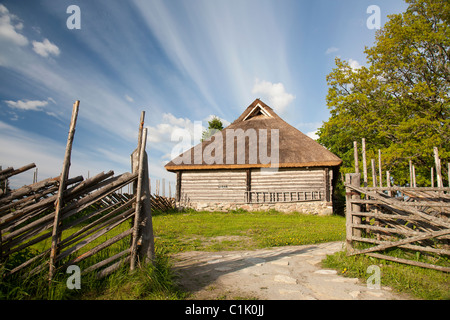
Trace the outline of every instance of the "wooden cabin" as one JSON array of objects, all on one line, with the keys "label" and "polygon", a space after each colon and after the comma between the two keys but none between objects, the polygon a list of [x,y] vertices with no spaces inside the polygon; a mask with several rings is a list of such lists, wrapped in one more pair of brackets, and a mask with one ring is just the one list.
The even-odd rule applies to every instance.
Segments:
[{"label": "wooden cabin", "polygon": [[182,205],[199,210],[228,210],[242,208],[250,211],[273,209],[286,212],[296,211],[314,214],[331,214],[333,186],[342,160],[322,146],[283,120],[267,105],[257,98],[237,119],[226,128],[215,134],[208,140],[202,142],[173,159],[164,168],[177,174],[177,199]]}]

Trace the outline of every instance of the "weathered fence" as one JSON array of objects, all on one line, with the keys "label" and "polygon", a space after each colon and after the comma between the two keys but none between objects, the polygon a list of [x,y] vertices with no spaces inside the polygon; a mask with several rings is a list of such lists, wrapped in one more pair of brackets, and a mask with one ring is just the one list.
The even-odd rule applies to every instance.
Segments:
[{"label": "weathered fence", "polygon": [[[10,267],[4,275],[11,275],[21,271],[28,276],[47,270],[50,281],[59,270],[65,270],[70,265],[83,265],[82,273],[97,271],[97,276],[101,277],[111,273],[125,263],[129,263],[130,270],[134,269],[139,261],[151,262],[154,257],[154,246],[151,208],[152,204],[149,186],[147,155],[145,151],[147,131],[144,127],[144,111],[141,116],[138,139],[138,147],[132,154],[132,171],[115,176],[113,171],[103,172],[85,180],[81,177],[69,178],[70,157],[79,104],[78,100],[74,105],[62,172],[59,177],[48,179],[11,191],[6,188],[0,195],[0,257],[2,264],[20,253],[31,253],[31,257]],[[1,180],[35,167],[34,163],[19,169],[8,168],[0,172]],[[125,195],[119,191],[132,184],[133,195]]]},{"label": "weathered fence", "polygon": [[[414,165],[409,161],[410,175],[409,187],[391,187],[391,179],[388,170],[386,174],[386,181],[387,187],[382,187],[381,162],[381,155],[379,151],[379,179],[377,184],[377,176],[374,159],[371,159],[373,187],[367,187],[367,169],[365,155],[365,143],[364,138],[362,142],[363,166],[363,182],[358,169],[358,155],[356,142],[354,142],[355,150],[355,169],[358,173],[346,174],[345,178],[346,196],[346,240],[349,255],[364,254],[374,257],[449,272],[450,267],[417,261],[418,260],[393,257],[385,254],[375,253],[397,247],[405,249],[409,251],[440,256],[450,256],[450,187],[446,188],[443,185],[440,160],[438,154],[438,149],[434,147],[434,153],[438,188],[434,186],[432,169],[432,177],[431,187],[417,187],[416,182]],[[374,245],[361,249],[357,249],[354,244],[356,242],[368,243]],[[449,182],[450,180],[450,165],[449,167]]]}]

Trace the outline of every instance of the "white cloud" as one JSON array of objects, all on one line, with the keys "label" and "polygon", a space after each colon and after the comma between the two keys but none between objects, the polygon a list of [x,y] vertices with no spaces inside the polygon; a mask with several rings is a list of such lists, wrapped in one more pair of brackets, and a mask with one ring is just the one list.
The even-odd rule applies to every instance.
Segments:
[{"label": "white cloud", "polygon": [[19,21],[17,24],[13,25],[13,21],[18,19],[16,15],[11,14],[7,8],[2,4],[0,4],[0,39],[12,42],[20,46],[24,46],[28,44],[28,39],[23,35],[17,32],[17,30],[21,30],[23,28],[23,24]]},{"label": "white cloud", "polygon": [[317,131],[310,131],[312,132],[308,132],[307,135],[309,137],[313,139],[314,140],[316,140],[320,137],[317,135]]},{"label": "white cloud", "polygon": [[134,101],[134,99],[128,95],[125,95],[125,99],[131,103],[135,102]]},{"label": "white cloud", "polygon": [[327,49],[325,53],[325,54],[329,55],[328,54],[334,53],[332,52],[336,52],[340,49],[335,47],[331,47]]},{"label": "white cloud", "polygon": [[40,107],[46,107],[44,106],[48,105],[48,101],[44,100],[45,101],[33,100],[19,100],[17,101],[5,100],[6,104],[10,107],[12,108],[24,110],[28,110],[41,111]]},{"label": "white cloud", "polygon": [[44,39],[43,42],[34,41],[32,42],[33,46],[33,49],[35,52],[43,57],[47,57],[50,55],[59,56],[60,52],[59,48],[54,44],[49,41],[48,39]]},{"label": "white cloud", "polygon": [[356,60],[350,58],[348,62],[350,67],[351,67],[352,71],[355,71],[361,68],[361,67],[360,63]]},{"label": "white cloud", "polygon": [[272,107],[275,111],[279,113],[283,113],[288,105],[295,99],[295,96],[286,92],[283,83],[272,83],[268,81],[262,81],[257,78],[251,93],[256,94],[262,94],[262,100],[267,99],[268,105]]},{"label": "white cloud", "polygon": [[47,106],[49,102],[55,103],[55,100],[49,96],[48,100],[17,100],[19,101],[6,100],[4,101],[10,108],[24,110],[42,111],[42,109],[40,108]]}]

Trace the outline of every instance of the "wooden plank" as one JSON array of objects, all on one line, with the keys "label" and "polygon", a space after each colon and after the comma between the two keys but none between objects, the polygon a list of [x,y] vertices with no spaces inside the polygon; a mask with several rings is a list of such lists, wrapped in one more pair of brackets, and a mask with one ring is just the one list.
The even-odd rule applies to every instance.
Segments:
[{"label": "wooden plank", "polygon": [[75,258],[65,264],[65,266],[78,263],[87,258],[99,252],[104,249],[121,240],[126,237],[132,233],[132,229],[131,228],[119,234],[96,246],[90,250]]},{"label": "wooden plank", "polygon": [[83,270],[82,275],[98,269],[112,262],[113,261],[118,259],[124,256],[129,254],[131,250],[131,248],[128,248],[110,257],[91,266]]},{"label": "wooden plank", "polygon": [[367,253],[375,251],[380,251],[393,247],[397,247],[397,246],[410,243],[437,237],[445,235],[450,234],[450,229],[444,229],[446,230],[441,230],[432,232],[428,232],[422,235],[413,236],[408,238],[393,242],[385,242],[382,244],[369,248],[352,252],[348,255],[353,255]]},{"label": "wooden plank", "polygon": [[349,185],[348,187],[352,188],[352,189],[381,201],[386,204],[400,210],[406,211],[412,214],[417,215],[423,218],[429,222],[439,226],[444,226],[442,227],[450,228],[450,223],[448,223],[439,218],[433,217],[412,207],[403,206],[403,202],[401,201],[390,198],[389,199],[381,195],[374,192],[368,192],[366,188],[361,188]]},{"label": "wooden plank", "polygon": [[367,170],[366,153],[366,149],[365,138],[362,138],[362,149],[363,167],[363,175],[364,187],[366,187],[368,186],[367,179],[368,179],[367,174]]},{"label": "wooden plank", "polygon": [[355,173],[359,173],[359,165],[358,152],[357,141],[355,141],[353,142],[354,148],[354,165]]},{"label": "wooden plank", "polygon": [[442,175],[441,170],[441,166],[438,149],[439,148],[435,147],[433,149],[434,153],[434,157],[436,170],[437,180],[437,187],[443,187]]},{"label": "wooden plank", "polygon": [[[355,219],[351,212],[356,211],[360,210],[358,205],[352,204],[350,202],[351,199],[355,199],[361,197],[356,193],[353,194],[350,188],[346,186],[346,244],[348,252],[352,252],[354,250],[352,240],[352,236],[356,236],[360,237],[361,235],[360,231],[354,234],[353,223],[356,223],[358,218]],[[360,186],[360,178],[361,176],[358,172],[353,174],[346,174],[345,177],[346,185],[353,186]],[[360,217],[358,222],[360,224]]]},{"label": "wooden plank", "polygon": [[78,99],[73,106],[72,114],[69,132],[63,164],[62,171],[60,177],[61,177],[56,203],[55,216],[53,225],[52,240],[50,255],[49,266],[49,281],[51,281],[53,277],[55,270],[55,261],[57,254],[58,247],[58,243],[60,236],[60,226],[61,210],[64,204],[64,192],[66,188],[66,182],[68,178],[73,140],[74,138],[76,123],[80,101]]},{"label": "wooden plank", "polygon": [[426,268],[433,269],[446,272],[450,272],[450,268],[448,267],[439,266],[431,264],[415,261],[400,258],[374,253],[367,253],[366,255],[376,258],[407,264]]},{"label": "wooden plank", "polygon": [[[0,180],[5,180],[13,176],[31,169],[36,167],[35,163],[31,163],[20,168],[12,171],[12,172],[10,171],[5,174],[3,174],[0,176]],[[8,168],[7,170],[9,170]]]},{"label": "wooden plank", "polygon": [[375,159],[371,159],[372,178],[373,182],[372,181],[373,187],[377,187],[376,169],[375,166]]},{"label": "wooden plank", "polygon": [[142,189],[144,169],[144,157],[146,144],[147,134],[147,128],[144,128],[142,133],[140,149],[139,150],[139,158],[138,175],[136,197],[136,209],[134,219],[133,233],[131,249],[130,272],[134,270],[136,265],[137,249],[138,236],[139,232],[139,226],[141,222],[141,213],[142,203],[143,189]]},{"label": "wooden plank", "polygon": [[[412,250],[416,251],[429,252],[439,254],[450,255],[450,250],[448,250],[441,248],[435,248],[422,246],[406,244],[402,244],[404,245],[399,245],[398,247]],[[365,242],[370,243],[381,244],[385,242],[385,240],[379,240],[371,238],[355,237],[354,235],[352,238],[353,241]]]}]

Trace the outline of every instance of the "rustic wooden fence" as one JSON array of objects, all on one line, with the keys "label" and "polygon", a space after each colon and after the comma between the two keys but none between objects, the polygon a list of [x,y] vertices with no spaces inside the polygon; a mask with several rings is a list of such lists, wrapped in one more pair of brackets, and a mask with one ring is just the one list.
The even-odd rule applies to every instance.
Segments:
[{"label": "rustic wooden fence", "polygon": [[[450,267],[421,262],[411,259],[400,258],[375,252],[397,247],[410,251],[441,256],[450,256],[450,188],[442,188],[428,187],[424,188],[412,187],[360,187],[360,173],[346,174],[346,236],[348,255],[364,254],[374,257],[443,271],[450,272]],[[371,243],[375,245],[364,249],[356,249],[355,242]]]},{"label": "rustic wooden fence", "polygon": [[[138,262],[151,262],[154,257],[154,246],[151,208],[152,204],[149,186],[147,155],[145,151],[147,131],[144,127],[144,111],[141,116],[138,138],[138,147],[132,154],[132,171],[115,176],[113,171],[103,172],[85,180],[81,177],[68,178],[72,145],[79,105],[79,100],[74,105],[62,172],[59,177],[47,179],[15,190],[6,190],[0,196],[0,261],[5,265],[8,260],[21,253],[31,252],[33,256],[12,266],[3,274],[7,276],[20,272],[28,276],[47,270],[49,279],[53,279],[57,271],[64,270],[70,265],[83,265],[82,273],[97,271],[97,277],[104,277],[128,262],[130,270],[134,270]],[[10,168],[0,171],[1,180],[35,167],[34,163],[16,170]],[[120,191],[132,184],[133,195],[125,195]]]}]

